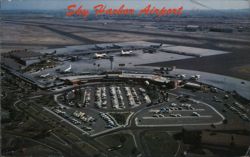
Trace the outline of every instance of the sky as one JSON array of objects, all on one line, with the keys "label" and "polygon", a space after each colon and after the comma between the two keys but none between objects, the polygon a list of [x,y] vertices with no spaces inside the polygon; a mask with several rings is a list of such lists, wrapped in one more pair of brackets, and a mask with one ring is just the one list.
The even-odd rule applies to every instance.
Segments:
[{"label": "sky", "polygon": [[131,8],[139,9],[143,8],[148,4],[150,4],[157,7],[161,7],[165,6],[167,8],[184,6],[182,7],[186,10],[198,10],[211,8],[214,9],[249,9],[250,7],[250,0],[0,0],[1,2],[1,9],[4,10],[57,10],[66,9],[68,5],[72,4],[83,5],[84,8],[89,9],[93,8],[93,6],[101,3],[102,4],[106,4],[107,7],[117,8],[118,7],[122,4],[126,4],[126,7]]}]

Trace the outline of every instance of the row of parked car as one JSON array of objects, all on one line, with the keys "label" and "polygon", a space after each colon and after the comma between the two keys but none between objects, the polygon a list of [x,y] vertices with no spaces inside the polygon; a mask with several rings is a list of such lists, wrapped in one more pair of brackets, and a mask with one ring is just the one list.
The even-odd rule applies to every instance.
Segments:
[{"label": "row of parked car", "polygon": [[124,99],[122,93],[121,88],[120,87],[116,87],[116,93],[119,105],[119,109],[120,108],[124,109],[125,107]]},{"label": "row of parked car", "polygon": [[98,87],[96,88],[95,97],[95,104],[96,108],[107,108],[107,98],[106,91],[106,87]]},{"label": "row of parked car", "polygon": [[114,87],[115,86],[111,86],[110,89],[110,94],[111,98],[112,108],[117,109],[124,109],[125,107],[125,105],[123,97],[121,90],[122,89],[118,86]]},{"label": "row of parked car", "polygon": [[[152,117],[160,118],[169,116],[170,117],[181,117],[183,116],[179,113],[176,114],[172,113],[168,115],[165,115],[160,112],[156,113],[154,113]],[[191,116],[200,117],[201,115],[197,112],[192,112]]]},{"label": "row of parked car", "polygon": [[143,97],[145,103],[147,104],[151,104],[151,100],[147,93],[146,94],[146,90],[143,88],[139,88],[139,90],[141,93]]},{"label": "row of parked car", "polygon": [[72,115],[77,118],[84,122],[89,123],[90,122],[91,123],[97,120],[91,116],[90,116],[83,112],[79,111],[75,111]]},{"label": "row of parked car", "polygon": [[80,125],[81,123],[81,122],[67,114],[66,112],[58,109],[53,109],[54,112],[62,117],[66,119],[72,123],[76,125]]},{"label": "row of parked car", "polygon": [[[163,114],[168,113],[170,117],[182,117],[182,115],[178,113],[179,114],[174,114],[173,111],[181,111],[185,110],[189,111],[193,111],[196,109],[190,104],[184,103],[180,104],[172,103],[166,107],[162,107],[158,110],[153,110],[153,117],[157,117],[158,118],[163,117],[167,117]],[[195,116],[200,117],[200,114],[196,112],[192,112],[191,116]]]},{"label": "row of parked car", "polygon": [[117,126],[114,121],[108,114],[104,113],[100,112],[102,113],[99,113],[100,117],[106,122],[106,128],[112,128]]},{"label": "row of parked car", "polygon": [[133,107],[136,106],[140,105],[140,102],[138,96],[135,91],[134,89],[133,92],[132,92],[130,87],[125,87],[126,97],[127,95],[128,100],[128,104]]},{"label": "row of parked car", "polygon": [[[89,104],[90,106],[91,96],[91,90],[90,89],[86,89],[84,92],[83,99],[83,103],[86,108]],[[80,105],[79,107],[81,107]]]},{"label": "row of parked car", "polygon": [[[83,112],[79,111],[74,111],[72,115],[76,118],[81,120],[81,121],[85,123],[89,123],[91,124],[97,120],[91,116],[90,116]],[[85,131],[92,131],[94,130],[90,127],[82,125],[84,126],[80,127]]]}]

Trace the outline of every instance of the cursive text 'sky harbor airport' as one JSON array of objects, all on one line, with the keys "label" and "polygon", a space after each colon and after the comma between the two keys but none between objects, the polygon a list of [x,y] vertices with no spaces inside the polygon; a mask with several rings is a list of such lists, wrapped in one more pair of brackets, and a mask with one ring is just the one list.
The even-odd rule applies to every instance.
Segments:
[{"label": "cursive text 'sky harbor airport'", "polygon": [[[183,7],[182,6],[177,8],[165,8],[167,7],[158,8],[149,4],[145,7],[137,11],[133,8],[127,8],[124,4],[122,5],[118,8],[108,8],[106,5],[102,4],[98,4],[99,5],[95,5],[93,8],[94,11],[96,16],[101,15],[134,15],[141,16],[154,15],[159,17],[161,16],[165,16],[174,15],[179,16],[181,15],[183,11]],[[72,4],[67,7],[68,11],[66,14],[68,16],[72,16],[76,15],[77,16],[81,16],[85,17],[89,16],[90,12],[90,10],[84,8],[82,5],[78,6],[76,4]]]}]

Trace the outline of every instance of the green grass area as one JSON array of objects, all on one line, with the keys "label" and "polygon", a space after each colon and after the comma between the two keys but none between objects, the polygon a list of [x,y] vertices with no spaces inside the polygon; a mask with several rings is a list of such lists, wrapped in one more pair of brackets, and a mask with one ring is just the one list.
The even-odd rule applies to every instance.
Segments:
[{"label": "green grass area", "polygon": [[23,156],[27,157],[29,156],[42,157],[46,156],[61,157],[62,155],[54,150],[44,145],[41,145],[28,139],[24,139],[24,138],[9,134],[4,134],[4,135],[1,142],[3,143],[2,146],[2,150],[13,150],[11,155],[6,155],[9,156],[13,156],[18,157]]},{"label": "green grass area", "polygon": [[160,157],[173,157],[175,154],[178,148],[178,144],[167,132],[159,131],[147,131],[149,132],[145,132],[142,136],[142,143],[144,146],[145,151],[149,153],[150,155]]},{"label": "green grass area", "polygon": [[[114,134],[108,135],[102,137],[98,137],[97,140],[103,143],[109,147],[109,148],[113,148],[116,149],[112,151],[116,151],[124,155],[132,157],[136,157],[137,153],[138,152],[134,151],[136,148],[134,143],[133,138],[131,135],[124,133],[118,133]],[[120,145],[122,146],[119,148],[116,147]]]},{"label": "green grass area", "polygon": [[[34,99],[33,102],[35,102],[35,103],[44,105],[49,106],[56,106],[57,104],[54,100],[53,96],[42,96],[44,97]],[[32,101],[31,104],[32,106]]]},{"label": "green grass area", "polygon": [[97,157],[103,157],[99,154],[101,153],[96,149],[90,145],[84,142],[82,142],[82,143],[77,145],[79,148],[80,149],[85,153],[87,154],[85,155],[86,154],[82,154],[82,156]]},{"label": "green grass area", "polygon": [[131,113],[132,112],[110,112],[109,115],[111,115],[116,121],[119,125],[125,125],[126,123],[126,121],[128,117]]}]

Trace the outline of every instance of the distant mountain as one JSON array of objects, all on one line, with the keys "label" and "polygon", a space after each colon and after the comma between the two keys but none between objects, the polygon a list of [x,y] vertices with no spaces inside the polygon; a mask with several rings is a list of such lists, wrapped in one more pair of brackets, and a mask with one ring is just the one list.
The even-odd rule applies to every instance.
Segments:
[{"label": "distant mountain", "polygon": [[184,10],[183,15],[184,16],[201,17],[231,17],[248,16],[250,16],[250,10],[248,9],[229,9],[231,10],[227,9],[229,10]]}]

